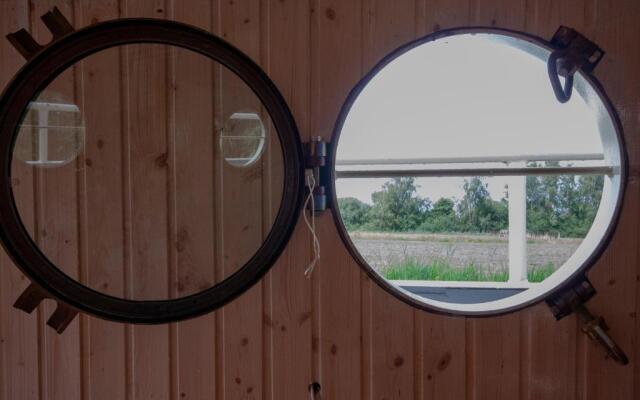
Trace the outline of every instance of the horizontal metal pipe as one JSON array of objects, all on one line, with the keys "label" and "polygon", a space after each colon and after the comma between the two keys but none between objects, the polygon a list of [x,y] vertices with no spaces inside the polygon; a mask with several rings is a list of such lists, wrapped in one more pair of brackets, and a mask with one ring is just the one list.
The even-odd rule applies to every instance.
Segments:
[{"label": "horizontal metal pipe", "polygon": [[567,161],[590,160],[604,160],[604,153],[584,153],[582,154],[546,154],[494,156],[453,157],[410,158],[394,159],[395,158],[383,159],[336,159],[336,165],[397,165],[420,164],[438,164],[473,163],[496,162],[504,163],[522,161]]},{"label": "horizontal metal pipe", "polygon": [[507,167],[501,168],[437,169],[427,170],[407,169],[399,170],[336,170],[336,178],[340,179],[349,178],[381,178],[404,177],[461,177],[484,176],[521,176],[544,175],[613,175],[615,168],[608,166],[582,166],[580,167],[545,167],[535,168],[531,167],[519,168],[511,168]]}]

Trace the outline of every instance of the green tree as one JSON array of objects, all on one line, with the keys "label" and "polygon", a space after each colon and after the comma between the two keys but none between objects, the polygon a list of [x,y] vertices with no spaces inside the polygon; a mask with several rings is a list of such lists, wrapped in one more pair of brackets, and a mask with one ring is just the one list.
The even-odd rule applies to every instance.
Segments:
[{"label": "green tree", "polygon": [[338,205],[342,219],[348,231],[362,229],[368,222],[368,214],[371,206],[355,198],[350,197],[338,199]]},{"label": "green tree", "polygon": [[[559,235],[566,237],[584,237],[590,228],[599,207],[604,180],[603,176],[594,175],[582,176],[577,177],[572,175],[561,175],[557,176],[527,176],[527,230],[536,233]],[[547,162],[543,165],[550,167],[559,166],[559,162]],[[537,163],[529,163],[529,166],[537,167],[542,165]]]},{"label": "green tree", "polygon": [[369,211],[369,222],[368,227],[375,230],[386,231],[406,231],[415,230],[424,220],[427,212],[430,206],[430,200],[422,198],[418,196],[414,178],[410,177],[403,177],[399,178],[394,178],[383,185],[382,190],[374,192],[372,196],[373,205]]},{"label": "green tree", "polygon": [[507,228],[508,224],[508,210],[506,200],[496,201],[491,198],[487,188],[487,184],[481,178],[475,177],[465,181],[463,187],[464,195],[458,204],[457,209],[460,220],[460,226],[461,230],[469,232],[495,232]]},{"label": "green tree", "polygon": [[[526,181],[527,205],[527,231],[539,234],[559,234],[560,225],[557,212],[559,209],[559,196],[558,192],[559,182],[559,177],[555,175],[549,176],[527,176]],[[559,166],[558,162],[547,162],[544,166]],[[529,167],[539,167],[543,165],[536,163],[529,163]]]},{"label": "green tree", "polygon": [[455,210],[455,203],[453,199],[445,198],[441,198],[433,204],[433,206],[426,216],[424,223],[420,226],[420,230],[428,232],[454,232],[459,231],[458,220]]}]

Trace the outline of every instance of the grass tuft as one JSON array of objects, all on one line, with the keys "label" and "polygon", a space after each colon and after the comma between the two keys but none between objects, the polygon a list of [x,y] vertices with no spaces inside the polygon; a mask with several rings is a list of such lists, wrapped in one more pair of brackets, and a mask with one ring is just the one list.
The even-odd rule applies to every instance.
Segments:
[{"label": "grass tuft", "polygon": [[[412,258],[407,258],[399,264],[395,264],[387,267],[382,271],[382,275],[387,279],[392,280],[423,280],[446,281],[475,281],[506,282],[508,279],[508,271],[504,270],[492,271],[488,271],[472,264],[464,267],[456,267],[452,266],[443,260],[435,260],[428,264],[422,263]],[[528,278],[529,282],[541,282],[553,273],[555,269],[551,263],[540,267],[536,266],[530,267],[528,271]]]}]

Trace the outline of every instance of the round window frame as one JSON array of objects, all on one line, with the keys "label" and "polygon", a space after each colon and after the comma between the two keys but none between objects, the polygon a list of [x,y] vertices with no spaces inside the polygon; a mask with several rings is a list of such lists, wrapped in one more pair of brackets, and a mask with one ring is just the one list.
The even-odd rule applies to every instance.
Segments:
[{"label": "round window frame", "polygon": [[624,204],[626,188],[628,183],[628,158],[622,125],[615,107],[596,77],[580,68],[577,72],[590,86],[600,99],[613,126],[619,146],[620,172],[619,174],[620,184],[612,215],[602,236],[594,249],[583,263],[561,282],[554,287],[539,295],[513,305],[494,310],[463,311],[438,306],[419,300],[385,279],[372,268],[360,253],[348,233],[339,211],[336,186],[336,157],[341,132],[351,108],[362,91],[375,76],[390,63],[410,50],[427,43],[453,36],[467,34],[494,34],[524,41],[550,52],[556,50],[547,40],[525,32],[503,28],[476,26],[445,29],[426,35],[405,44],[390,52],[362,77],[349,93],[339,112],[331,137],[331,145],[328,157],[330,189],[333,219],[340,237],[349,253],[357,263],[377,285],[396,298],[415,308],[442,315],[472,317],[488,317],[508,314],[527,308],[550,298],[562,291],[575,285],[586,279],[585,273],[595,265],[612,240],[617,227]]},{"label": "round window frame", "polygon": [[[103,22],[67,34],[54,40],[29,59],[13,78],[0,97],[0,241],[11,258],[27,277],[50,295],[76,309],[105,319],[130,323],[155,324],[172,322],[196,317],[214,310],[231,301],[249,289],[262,278],[275,262],[284,249],[295,228],[304,193],[303,150],[296,124],[288,105],[275,85],[261,68],[241,51],[220,38],[201,29],[175,21],[140,18],[129,18]],[[284,168],[282,199],[272,228],[260,247],[244,266],[222,281],[198,293],[174,299],[158,300],[130,300],[101,293],[78,282],[56,267],[38,247],[23,224],[16,206],[12,188],[11,169],[14,144],[19,131],[19,127],[30,101],[63,71],[97,51],[124,45],[142,43],[164,44],[191,50],[223,65],[243,80],[261,101],[270,116],[281,143]]]}]

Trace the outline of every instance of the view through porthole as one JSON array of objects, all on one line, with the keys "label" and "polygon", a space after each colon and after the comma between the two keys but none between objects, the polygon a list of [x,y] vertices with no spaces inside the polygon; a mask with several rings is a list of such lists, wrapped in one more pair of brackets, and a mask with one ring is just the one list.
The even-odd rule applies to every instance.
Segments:
[{"label": "view through porthole", "polygon": [[226,162],[235,167],[245,167],[250,165],[257,161],[260,157],[264,148],[265,138],[266,137],[265,128],[258,113],[250,111],[244,112],[235,112],[231,114],[225,123],[220,134],[220,141],[223,155]]},{"label": "view through porthole", "polygon": [[443,311],[476,314],[507,311],[539,299],[594,261],[613,225],[622,191],[623,153],[615,118],[604,97],[586,75],[576,73],[572,100],[565,104],[558,103],[550,86],[546,63],[551,50],[527,37],[493,32],[462,32],[434,40],[423,40],[377,68],[352,96],[341,118],[335,140],[335,187],[340,219],[344,225],[352,251],[377,281],[412,303]]}]

